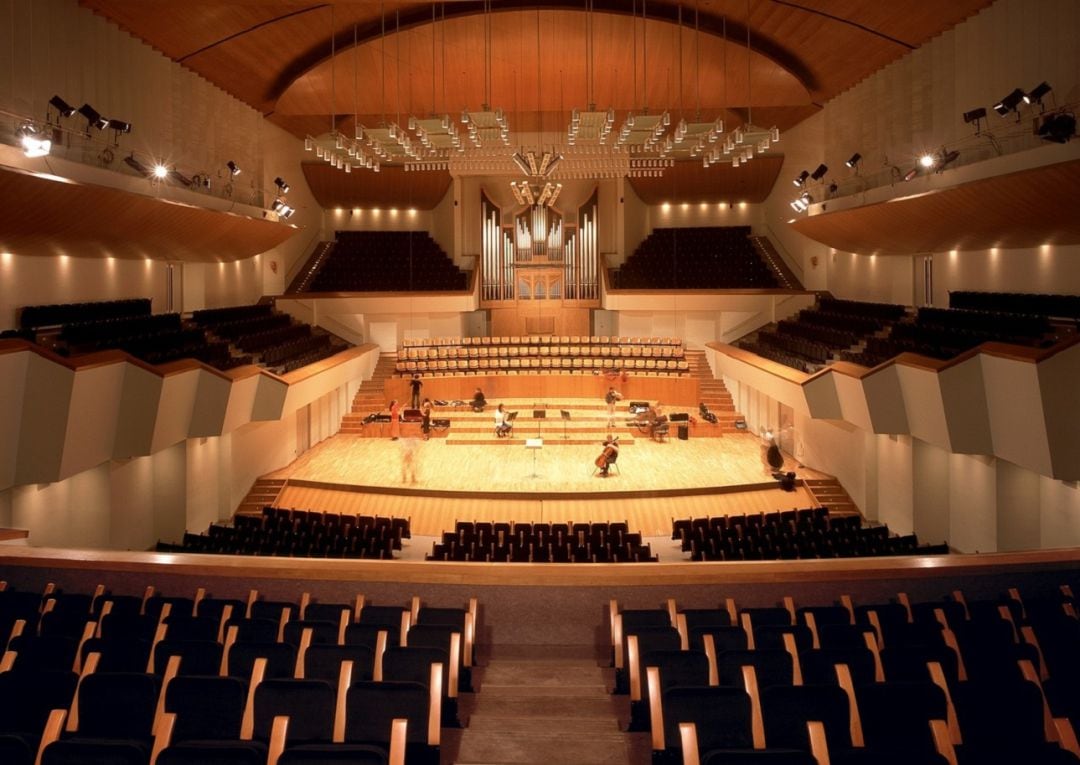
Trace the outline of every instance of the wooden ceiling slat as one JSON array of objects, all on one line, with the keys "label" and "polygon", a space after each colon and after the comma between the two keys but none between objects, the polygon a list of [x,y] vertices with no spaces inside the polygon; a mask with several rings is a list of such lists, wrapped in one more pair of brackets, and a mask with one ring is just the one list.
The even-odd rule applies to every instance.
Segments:
[{"label": "wooden ceiling slat", "polygon": [[837,250],[862,254],[902,255],[955,250],[980,250],[994,248],[1030,248],[1045,244],[1068,245],[1080,243],[1080,216],[1076,216],[1076,199],[1080,198],[1080,160],[1066,162],[984,179],[954,187],[855,208],[825,213],[797,220],[792,226],[799,233]]},{"label": "wooden ceiling slat", "polygon": [[297,229],[290,225],[150,197],[109,187],[58,180],[0,167],[0,250],[26,255],[154,259],[202,262],[222,262],[243,259],[270,250],[287,240]]}]

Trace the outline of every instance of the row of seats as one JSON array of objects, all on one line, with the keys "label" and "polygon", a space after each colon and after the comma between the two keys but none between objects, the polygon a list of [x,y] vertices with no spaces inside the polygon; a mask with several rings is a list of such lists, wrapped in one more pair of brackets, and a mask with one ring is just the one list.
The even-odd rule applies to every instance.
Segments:
[{"label": "row of seats", "polygon": [[427,556],[427,560],[497,562],[589,562],[593,563],[654,562],[658,560],[648,544],[643,544],[641,533],[630,532],[626,522],[557,523],[505,522],[459,522],[453,531],[444,532],[441,541],[433,543],[432,553]]},{"label": "row of seats", "polygon": [[402,343],[403,348],[427,348],[445,346],[499,346],[522,345],[534,346],[551,345],[605,345],[682,346],[682,339],[675,337],[643,336],[639,337],[623,336],[591,336],[528,335],[524,336],[494,336],[466,337],[454,336],[427,338],[405,338]]},{"label": "row of seats", "polygon": [[488,374],[521,371],[598,372],[602,370],[614,372],[639,372],[670,375],[683,375],[689,373],[689,364],[686,360],[643,358],[616,359],[610,358],[596,359],[589,357],[548,357],[527,358],[485,358],[464,360],[450,359],[446,360],[414,361],[397,360],[395,370],[400,375]]},{"label": "row of seats", "polygon": [[684,352],[683,345],[672,345],[654,346],[645,344],[555,345],[500,345],[486,346],[444,346],[424,348],[403,348],[400,354],[409,360],[419,360],[465,358],[489,358],[540,357],[559,356],[605,358],[683,358]]},{"label": "row of seats", "polygon": [[680,609],[672,599],[661,609],[623,609],[613,600],[609,609],[617,693],[631,696],[631,730],[651,731],[654,763],[853,763],[943,763],[986,765],[1023,762],[1050,765],[1080,762],[1074,727],[1080,720],[1080,625],[1069,584],[1041,599],[1025,601],[1015,589],[999,598],[969,602],[959,590],[946,599],[913,603],[903,592],[893,601],[857,605],[846,595],[836,605],[797,607],[791,597],[775,608],[738,608],[730,597],[715,608]]},{"label": "row of seats", "polygon": [[94,321],[150,315],[152,311],[150,298],[135,298],[120,300],[26,306],[20,311],[19,324],[20,329],[33,329],[79,322]]},{"label": "row of seats", "polygon": [[803,311],[793,319],[780,321],[774,330],[757,331],[755,340],[738,342],[740,347],[810,374],[837,358],[871,367],[876,366],[904,352],[916,353],[941,360],[949,360],[985,342],[991,341],[1032,346],[1047,347],[1058,341],[1046,316],[1012,314],[983,311],[924,307],[909,317],[905,306],[821,298],[814,309]]},{"label": "row of seats", "polygon": [[402,549],[402,540],[411,537],[409,519],[328,513],[265,507],[261,516],[237,515],[232,525],[211,524],[205,534],[185,533],[181,544],[158,543],[157,551],[296,557],[356,558],[392,559],[394,551]]},{"label": "row of seats", "polygon": [[408,606],[375,606],[359,596],[351,603],[315,603],[306,593],[297,601],[266,601],[253,590],[246,600],[210,598],[200,589],[193,598],[159,597],[151,586],[142,597],[110,594],[100,585],[94,593],[61,593],[51,586],[42,593],[0,591],[0,637],[7,647],[0,668],[0,760],[7,765],[102,765],[145,765],[153,756],[158,764],[265,763],[269,753],[280,763],[322,761],[386,764],[392,720],[406,720],[407,762],[438,764],[441,728],[457,725],[458,692],[470,692],[478,607],[475,598],[464,608],[430,607],[415,596]]},{"label": "row of seats", "polygon": [[1080,319],[1080,295],[967,291],[949,291],[949,306],[953,308],[1075,319]]},{"label": "row of seats", "polygon": [[690,553],[691,560],[786,560],[814,558],[865,557],[892,555],[911,555],[948,554],[948,544],[920,546],[916,534],[896,535],[890,533],[887,525],[863,526],[861,517],[855,515],[831,516],[826,507],[743,516],[724,516],[673,520],[673,538],[681,541],[682,551]]}]

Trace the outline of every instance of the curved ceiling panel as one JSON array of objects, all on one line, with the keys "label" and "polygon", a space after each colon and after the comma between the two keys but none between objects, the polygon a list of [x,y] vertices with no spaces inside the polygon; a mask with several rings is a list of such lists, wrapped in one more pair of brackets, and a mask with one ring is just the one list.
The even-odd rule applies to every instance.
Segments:
[{"label": "curved ceiling panel", "polygon": [[999,248],[1029,248],[1048,244],[1067,245],[1080,243],[1080,217],[1076,213],[1080,190],[1080,159],[975,181],[954,187],[856,208],[824,213],[795,221],[791,226],[798,232],[837,250],[865,254],[873,253],[887,255]]},{"label": "curved ceiling panel", "polygon": [[346,208],[387,208],[430,210],[436,206],[444,197],[451,184],[451,177],[447,171],[405,172],[401,167],[383,166],[379,175],[368,172],[343,173],[324,162],[303,162],[302,167],[308,186],[323,209]]},{"label": "curved ceiling panel", "polygon": [[756,158],[738,168],[733,168],[730,164],[720,163],[706,169],[698,162],[678,162],[661,177],[632,178],[629,182],[637,195],[647,204],[656,205],[667,203],[763,203],[771,190],[783,164],[784,156],[763,155]]},{"label": "curved ceiling panel", "polygon": [[284,242],[297,230],[294,226],[150,197],[113,188],[87,184],[0,167],[0,249],[25,255],[123,258],[218,262],[244,259],[269,250]]}]

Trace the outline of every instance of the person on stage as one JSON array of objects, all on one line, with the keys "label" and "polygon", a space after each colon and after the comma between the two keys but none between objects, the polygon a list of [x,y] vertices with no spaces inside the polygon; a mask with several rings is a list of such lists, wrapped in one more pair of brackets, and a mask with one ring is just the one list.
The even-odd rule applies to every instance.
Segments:
[{"label": "person on stage", "polygon": [[619,454],[619,447],[618,436],[608,435],[602,444],[603,450],[596,463],[600,469],[598,475],[601,477],[607,477],[610,466],[616,462]]},{"label": "person on stage", "polygon": [[432,403],[430,399],[425,398],[420,408],[422,417],[421,426],[424,441],[429,440],[431,427]]},{"label": "person on stage", "polygon": [[476,387],[471,404],[474,412],[480,413],[483,412],[487,402],[480,387]]},{"label": "person on stage", "polygon": [[502,403],[497,406],[494,416],[495,428],[495,432],[498,437],[502,437],[508,434],[511,426],[506,422],[506,414]]},{"label": "person on stage", "polygon": [[414,373],[409,382],[411,394],[411,400],[410,407],[416,409],[420,407],[420,392],[423,386],[423,384],[419,374]]},{"label": "person on stage", "polygon": [[390,419],[390,434],[392,440],[398,440],[401,434],[400,413],[400,406],[396,399],[391,401],[389,405]]},{"label": "person on stage", "polygon": [[605,397],[605,402],[607,406],[608,418],[608,428],[614,427],[615,422],[614,421],[616,403],[622,399],[622,395],[612,387],[610,387]]},{"label": "person on stage", "polygon": [[418,439],[410,436],[401,440],[402,458],[402,484],[406,483],[415,485],[417,480],[416,452],[419,447]]}]

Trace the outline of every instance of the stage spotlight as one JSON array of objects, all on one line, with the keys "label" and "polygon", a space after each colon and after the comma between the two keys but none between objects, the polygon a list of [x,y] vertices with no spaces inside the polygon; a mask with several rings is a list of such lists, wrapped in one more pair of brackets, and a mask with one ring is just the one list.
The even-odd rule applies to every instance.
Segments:
[{"label": "stage spotlight", "polygon": [[918,165],[909,171],[902,179],[906,182],[910,181],[918,175],[919,171]]},{"label": "stage spotlight", "polygon": [[838,184],[834,181],[829,184],[828,189],[828,193],[830,197],[834,196],[838,191]]},{"label": "stage spotlight", "polygon": [[853,169],[857,167],[862,158],[860,153],[855,152],[846,162],[846,166]]},{"label": "stage spotlight", "polygon": [[937,159],[937,172],[941,172],[950,164],[958,159],[960,155],[959,150],[951,150],[949,151],[943,151]]},{"label": "stage spotlight", "polygon": [[234,161],[230,160],[226,166],[232,176],[236,176],[241,173],[241,169]]},{"label": "stage spotlight", "polygon": [[807,179],[810,175],[809,171],[803,170],[793,181],[793,186],[800,187],[804,185]]},{"label": "stage spotlight", "polygon": [[132,154],[125,158],[123,162],[140,174],[145,176],[149,176],[153,174],[152,170],[148,168]]},{"label": "stage spotlight", "polygon": [[50,152],[52,142],[47,133],[28,121],[16,130],[16,135],[26,157],[35,158],[47,156]]},{"label": "stage spotlight", "polygon": [[1037,134],[1044,140],[1064,144],[1076,135],[1076,115],[1069,113],[1059,112],[1045,116]]},{"label": "stage spotlight", "polygon": [[928,169],[934,167],[938,161],[934,155],[928,153],[922,155],[919,159],[919,164],[924,168]]},{"label": "stage spotlight", "polygon": [[987,114],[985,107],[980,107],[975,109],[968,111],[963,114],[963,119],[966,124],[975,123],[975,134],[979,136],[981,129],[981,121],[986,118]]},{"label": "stage spotlight", "polygon": [[1005,117],[1010,113],[1016,110],[1018,106],[1024,99],[1024,93],[1021,89],[1017,88],[992,107],[1000,116]]},{"label": "stage spotlight", "polygon": [[67,118],[72,116],[76,112],[76,108],[71,106],[58,95],[54,95],[49,101],[49,105],[53,106],[61,117]]},{"label": "stage spotlight", "polygon": [[1039,103],[1041,106],[1043,97],[1047,95],[1052,89],[1050,85],[1044,81],[1038,85],[1031,91],[1024,95],[1023,99],[1026,104]]},{"label": "stage spotlight", "polygon": [[280,177],[275,177],[274,184],[278,187],[282,194],[287,194],[290,188],[288,184]]},{"label": "stage spotlight", "polygon": [[963,113],[963,119],[965,123],[969,124],[985,118],[987,114],[985,107],[980,107],[973,110]]},{"label": "stage spotlight", "polygon": [[824,164],[820,164],[810,176],[811,180],[817,181],[822,179],[828,171],[828,167]]},{"label": "stage spotlight", "polygon": [[132,127],[131,123],[116,119],[109,119],[106,123],[106,127],[113,130],[118,134],[122,133],[126,134],[131,132]]},{"label": "stage spotlight", "polygon": [[87,119],[88,124],[87,131],[92,127],[102,130],[108,125],[108,120],[104,119],[98,111],[88,104],[84,103],[77,112]]},{"label": "stage spotlight", "polygon": [[156,164],[152,169],[152,174],[155,178],[160,179],[165,179],[169,174],[169,168],[164,165],[160,164]]}]

